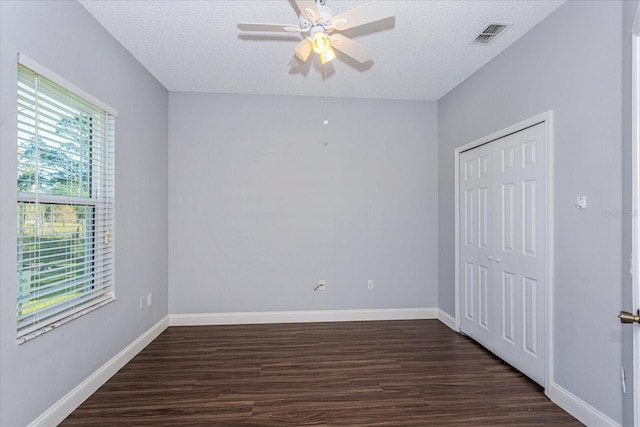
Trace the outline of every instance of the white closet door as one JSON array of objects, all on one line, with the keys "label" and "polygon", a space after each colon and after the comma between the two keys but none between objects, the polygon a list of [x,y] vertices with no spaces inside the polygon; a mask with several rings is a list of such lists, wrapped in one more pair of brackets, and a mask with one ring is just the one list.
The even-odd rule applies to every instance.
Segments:
[{"label": "white closet door", "polygon": [[546,215],[545,124],[539,124],[496,141],[494,145],[496,163],[494,181],[497,189],[494,206],[496,213],[495,242],[495,268],[496,280],[495,317],[500,333],[495,337],[494,346],[496,354],[540,384],[544,384],[546,375]]},{"label": "white closet door", "polygon": [[460,154],[459,198],[460,238],[459,245],[461,330],[537,382],[544,385],[546,374],[546,215],[545,124],[539,124]]},{"label": "white closet door", "polygon": [[461,273],[460,277],[463,293],[461,325],[464,332],[487,347],[491,347],[492,335],[491,329],[495,327],[490,310],[493,298],[493,269],[492,252],[494,235],[493,230],[493,159],[491,146],[485,145],[461,154],[460,159],[460,209],[461,227],[460,239]]}]

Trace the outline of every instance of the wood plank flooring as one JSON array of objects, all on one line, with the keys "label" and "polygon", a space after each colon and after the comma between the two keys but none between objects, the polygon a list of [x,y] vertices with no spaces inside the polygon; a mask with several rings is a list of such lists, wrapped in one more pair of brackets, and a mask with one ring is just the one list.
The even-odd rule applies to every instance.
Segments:
[{"label": "wood plank flooring", "polygon": [[63,426],[401,426],[538,425],[576,426],[581,424],[545,397],[540,387],[469,339],[456,334],[437,320],[179,327],[170,327],[97,391],[63,422]]}]

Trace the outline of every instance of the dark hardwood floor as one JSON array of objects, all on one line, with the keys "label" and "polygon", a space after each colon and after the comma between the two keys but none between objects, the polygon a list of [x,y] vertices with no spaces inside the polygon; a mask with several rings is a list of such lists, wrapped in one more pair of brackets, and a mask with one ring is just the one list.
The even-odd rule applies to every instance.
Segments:
[{"label": "dark hardwood floor", "polygon": [[582,425],[545,397],[540,387],[467,338],[456,334],[436,320],[179,327],[170,327],[97,391],[63,422],[63,426],[340,426],[399,426],[531,425]]}]

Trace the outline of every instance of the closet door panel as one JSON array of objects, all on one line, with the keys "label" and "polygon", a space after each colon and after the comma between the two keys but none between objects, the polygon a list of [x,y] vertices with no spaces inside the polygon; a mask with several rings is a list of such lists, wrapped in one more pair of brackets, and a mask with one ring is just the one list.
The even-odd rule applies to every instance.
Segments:
[{"label": "closet door panel", "polygon": [[518,285],[518,249],[520,242],[520,189],[518,183],[518,169],[519,161],[518,138],[516,134],[499,139],[492,144],[496,158],[499,160],[494,169],[494,185],[500,190],[494,200],[495,212],[495,240],[501,243],[494,249],[495,257],[496,287],[500,290],[500,294],[495,296],[492,314],[496,323],[502,325],[502,333],[497,336],[494,345],[496,354],[508,362],[515,365],[522,338],[519,327],[521,323],[520,289]]},{"label": "closet door panel", "polygon": [[517,133],[519,140],[520,160],[519,177],[521,193],[521,239],[519,249],[519,278],[521,293],[522,317],[522,347],[519,363],[523,372],[540,384],[544,384],[546,375],[546,263],[546,236],[547,232],[546,203],[546,175],[545,128],[542,123]]},{"label": "closet door panel", "polygon": [[461,330],[488,348],[492,347],[492,336],[491,329],[495,327],[491,313],[493,294],[493,265],[492,261],[493,243],[493,161],[491,147],[480,147],[460,155],[459,177],[460,239],[459,243],[461,294]]},{"label": "closet door panel", "polygon": [[546,372],[546,350],[545,346],[546,322],[545,312],[546,272],[545,244],[546,228],[545,208],[546,204],[544,150],[544,125],[540,124],[500,139],[494,142],[494,148],[501,163],[495,170],[495,183],[501,190],[495,200],[496,214],[495,239],[501,242],[496,251],[496,275],[501,276],[503,296],[494,300],[496,307],[493,314],[503,326],[503,334],[493,343],[496,354],[540,384],[544,384]]}]

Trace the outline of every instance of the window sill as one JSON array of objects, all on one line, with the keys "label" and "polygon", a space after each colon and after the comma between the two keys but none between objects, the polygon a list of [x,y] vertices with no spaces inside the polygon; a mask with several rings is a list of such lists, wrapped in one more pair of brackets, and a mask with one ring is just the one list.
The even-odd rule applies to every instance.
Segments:
[{"label": "window sill", "polygon": [[116,300],[116,296],[111,296],[106,299],[103,299],[81,310],[39,328],[29,332],[17,338],[17,344],[20,345],[25,343],[35,338],[59,327],[69,322],[85,315]]}]

